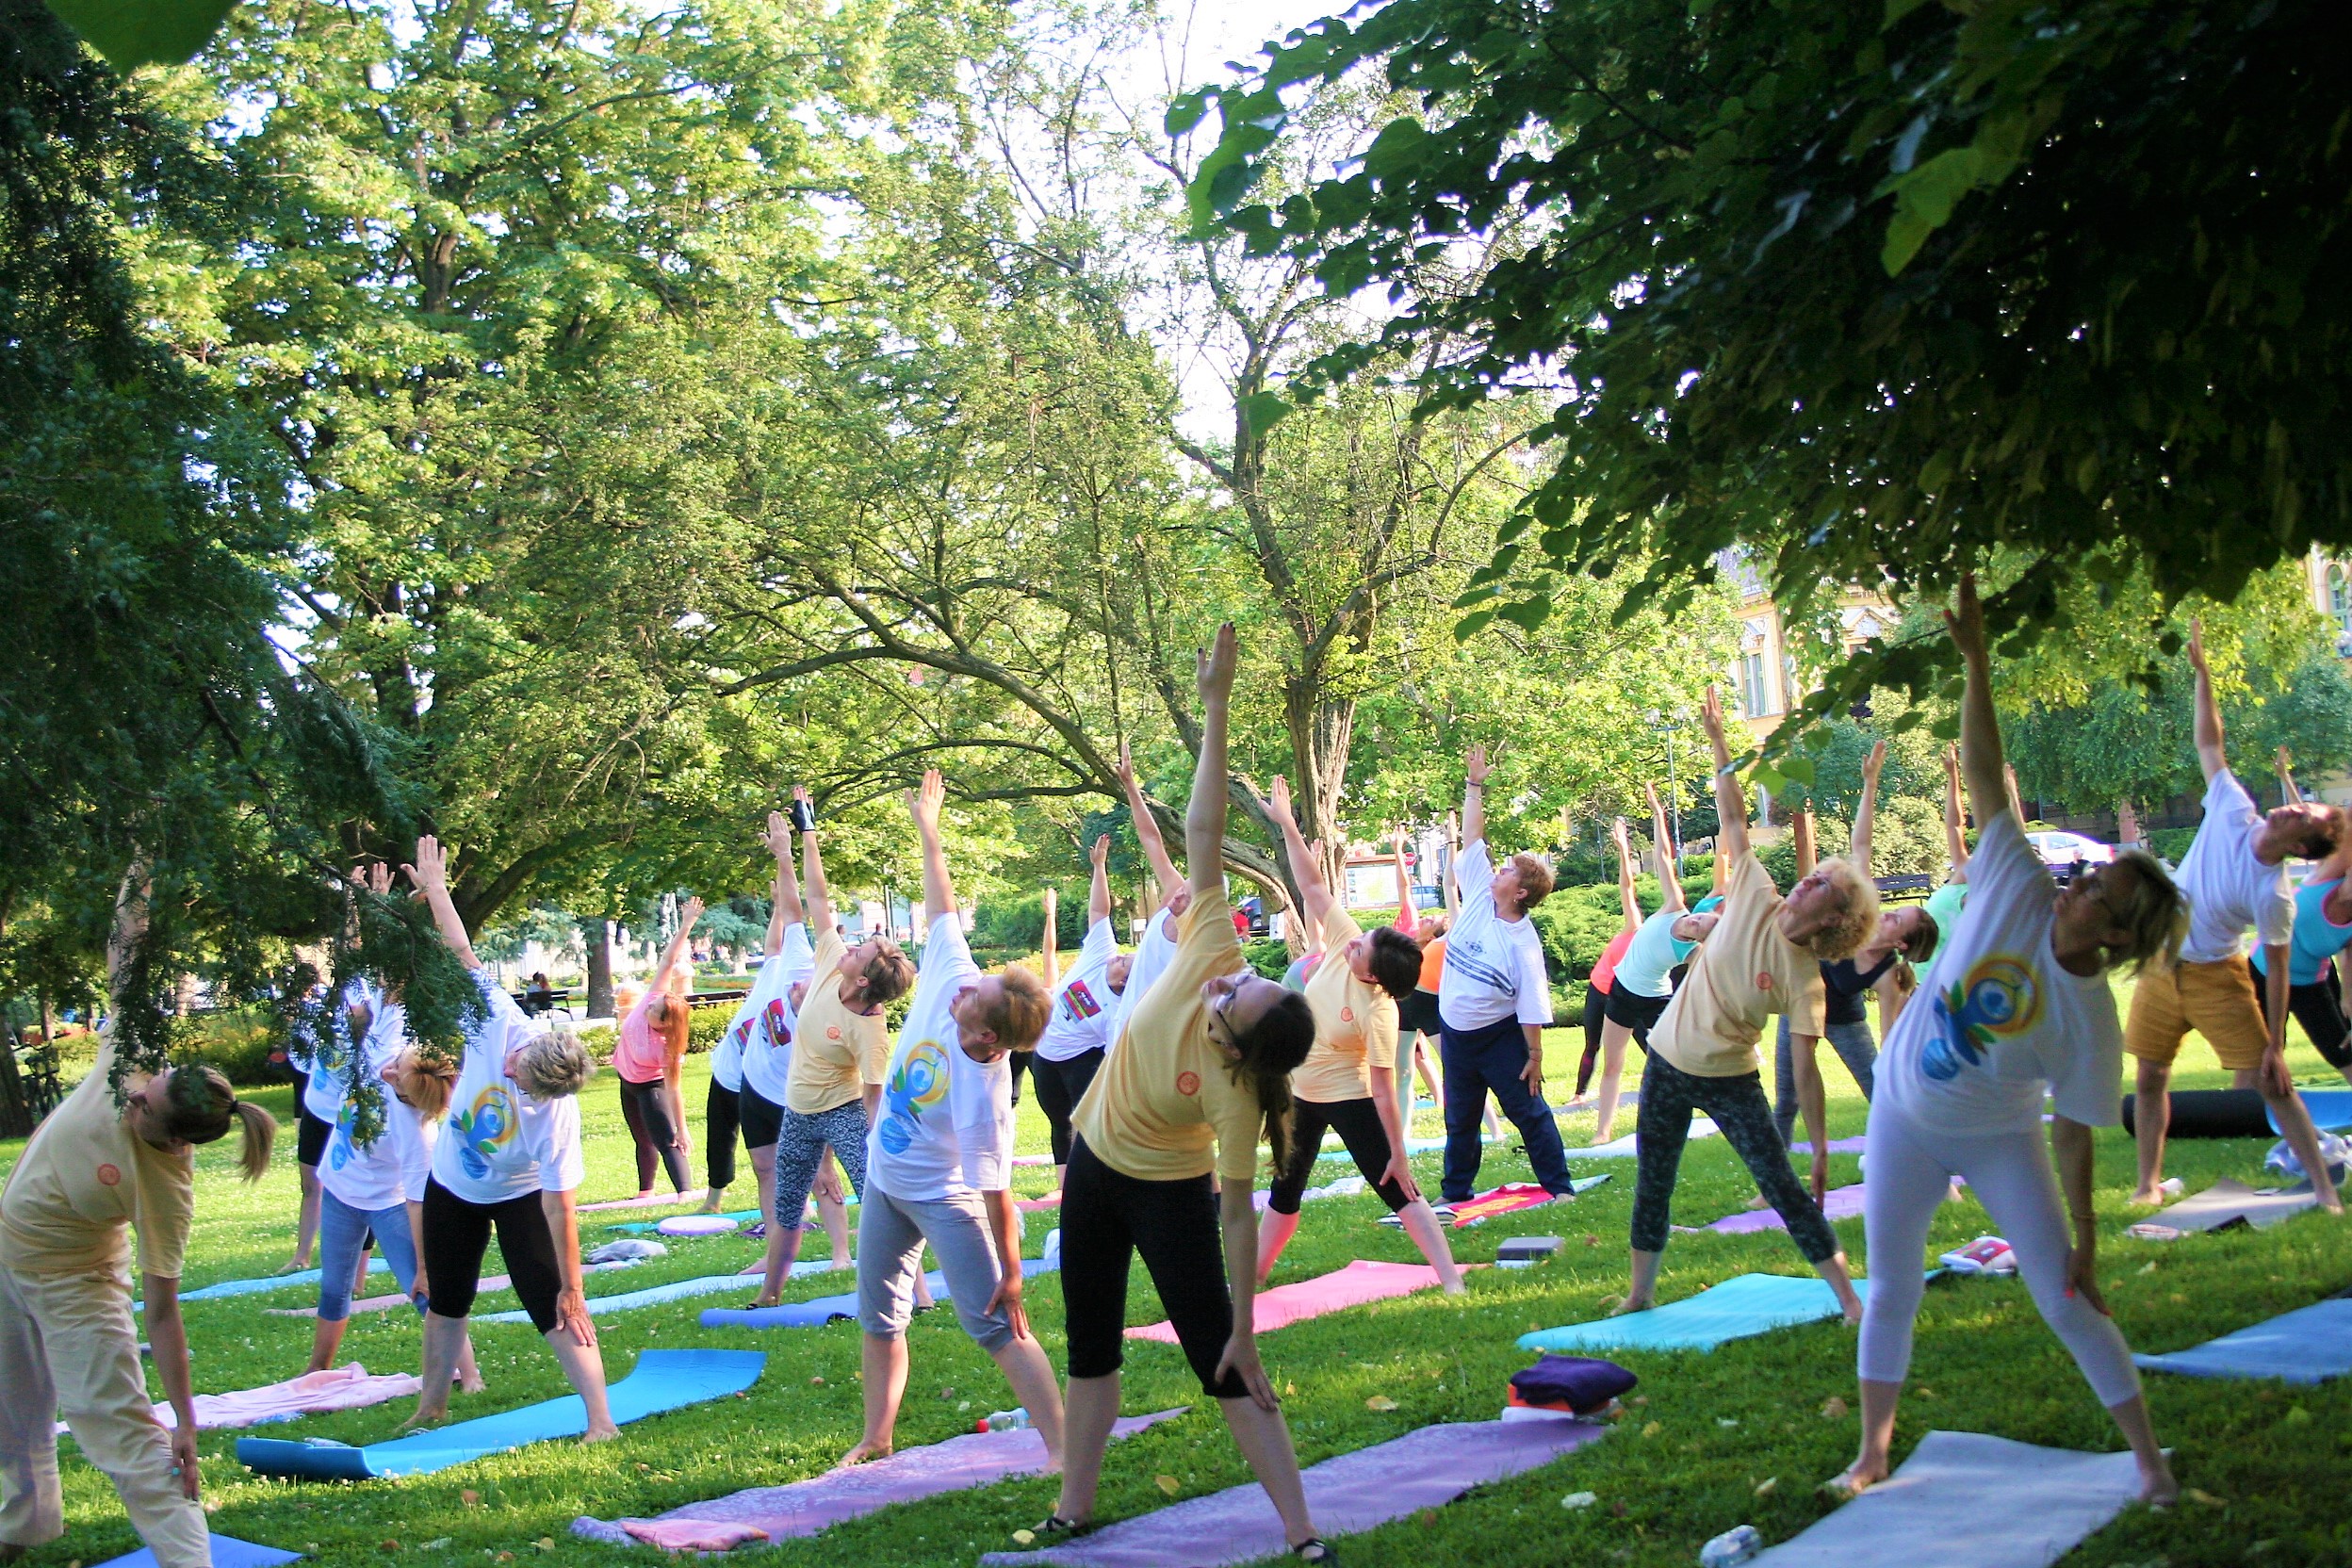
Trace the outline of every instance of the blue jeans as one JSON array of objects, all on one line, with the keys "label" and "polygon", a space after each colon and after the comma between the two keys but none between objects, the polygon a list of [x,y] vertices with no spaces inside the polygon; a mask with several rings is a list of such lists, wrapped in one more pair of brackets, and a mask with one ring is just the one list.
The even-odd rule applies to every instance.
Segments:
[{"label": "blue jeans", "polygon": [[[1867,1102],[1872,1099],[1874,1088],[1874,1068],[1877,1054],[1874,1038],[1868,1023],[1826,1023],[1823,1036],[1850,1072]],[[1794,1082],[1792,1036],[1787,1015],[1779,1018],[1775,1062],[1773,1121],[1784,1143],[1794,1147],[1794,1131],[1800,1109]]]},{"label": "blue jeans", "polygon": [[364,1239],[371,1230],[402,1293],[413,1292],[416,1261],[405,1203],[371,1212],[353,1208],[321,1186],[318,1236],[321,1273],[318,1315],[323,1321],[342,1321],[350,1316],[354,1280]]},{"label": "blue jeans", "polygon": [[1573,1191],[1562,1142],[1551,1106],[1530,1091],[1521,1076],[1529,1061],[1522,1024],[1509,1018],[1494,1025],[1464,1032],[1442,1022],[1440,1047],[1446,1100],[1445,1114],[1446,1133],[1442,1196],[1448,1204],[1473,1198],[1482,1154],[1480,1135],[1487,1095],[1491,1089],[1502,1113],[1519,1132],[1538,1182],[1554,1196]]}]

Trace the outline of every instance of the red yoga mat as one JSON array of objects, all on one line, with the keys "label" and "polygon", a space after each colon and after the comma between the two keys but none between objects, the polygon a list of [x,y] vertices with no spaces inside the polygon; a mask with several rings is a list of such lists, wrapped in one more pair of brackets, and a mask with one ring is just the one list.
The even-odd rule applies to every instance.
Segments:
[{"label": "red yoga mat", "polygon": [[1454,1227],[1460,1228],[1478,1220],[1550,1201],[1552,1196],[1542,1186],[1532,1184],[1511,1183],[1478,1195],[1464,1202],[1454,1205]]}]

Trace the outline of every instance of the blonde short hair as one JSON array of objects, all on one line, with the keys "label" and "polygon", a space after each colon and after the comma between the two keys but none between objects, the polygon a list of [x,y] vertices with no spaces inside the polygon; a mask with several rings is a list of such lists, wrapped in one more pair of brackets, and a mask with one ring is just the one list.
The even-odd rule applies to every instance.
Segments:
[{"label": "blonde short hair", "polygon": [[596,1063],[577,1035],[568,1028],[555,1028],[534,1037],[523,1047],[514,1075],[518,1086],[536,1100],[547,1101],[576,1095],[596,1073]]},{"label": "blonde short hair", "polygon": [[1822,962],[1834,962],[1851,956],[1874,936],[1880,915],[1880,901],[1875,884],[1851,861],[1840,856],[1820,860],[1815,872],[1839,890],[1843,899],[1843,910],[1836,920],[1814,933],[1801,945]]}]

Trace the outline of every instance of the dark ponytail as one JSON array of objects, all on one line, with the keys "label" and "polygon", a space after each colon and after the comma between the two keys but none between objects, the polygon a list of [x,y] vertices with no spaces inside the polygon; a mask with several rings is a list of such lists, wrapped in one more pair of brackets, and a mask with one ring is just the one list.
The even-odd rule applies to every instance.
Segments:
[{"label": "dark ponytail", "polygon": [[1315,1027],[1312,1007],[1302,994],[1285,990],[1246,1034],[1236,1034],[1233,1042],[1240,1056],[1230,1069],[1236,1083],[1247,1083],[1261,1108],[1273,1169],[1278,1175],[1290,1168],[1294,1104],[1289,1075],[1304,1061],[1315,1042]]}]

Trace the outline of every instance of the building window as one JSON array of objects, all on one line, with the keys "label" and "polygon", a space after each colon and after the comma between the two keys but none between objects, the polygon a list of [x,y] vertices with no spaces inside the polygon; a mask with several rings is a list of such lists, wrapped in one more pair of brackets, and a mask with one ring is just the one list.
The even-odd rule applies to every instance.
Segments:
[{"label": "building window", "polygon": [[2352,658],[2352,581],[2348,581],[2343,565],[2331,564],[2327,571],[2328,612],[2336,624],[2336,645],[2339,656]]},{"label": "building window", "polygon": [[1744,654],[1741,662],[1741,687],[1743,710],[1748,717],[1760,717],[1773,712],[1766,686],[1764,656],[1760,651]]}]

